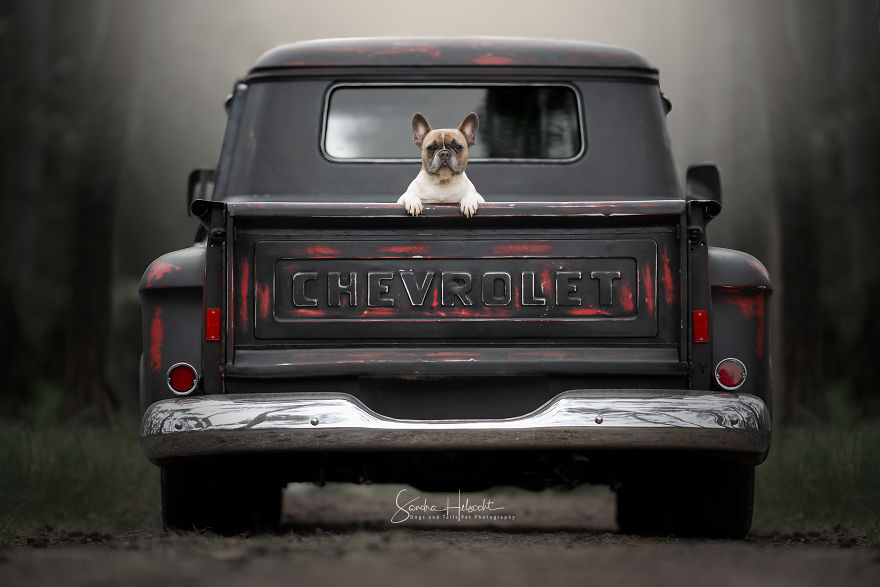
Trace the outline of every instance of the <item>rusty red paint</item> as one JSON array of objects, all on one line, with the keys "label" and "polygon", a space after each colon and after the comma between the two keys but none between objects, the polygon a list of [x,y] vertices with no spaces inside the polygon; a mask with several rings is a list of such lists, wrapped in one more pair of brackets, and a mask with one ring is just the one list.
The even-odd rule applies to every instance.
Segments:
[{"label": "rusty red paint", "polygon": [[530,244],[526,244],[512,245],[508,244],[500,245],[496,245],[492,250],[491,254],[496,255],[519,255],[527,253],[544,253],[551,250],[550,244],[542,243],[532,243]]},{"label": "rusty red paint", "polygon": [[326,311],[322,310],[303,308],[296,308],[294,311],[294,315],[298,317],[323,317],[327,315]]},{"label": "rusty red paint", "polygon": [[338,249],[324,245],[314,245],[306,248],[306,254],[310,257],[316,257],[337,256],[341,253]]},{"label": "rusty red paint", "polygon": [[373,317],[383,317],[394,316],[398,314],[398,312],[392,308],[388,307],[376,307],[372,308],[368,308],[362,312],[362,316],[366,318]]},{"label": "rusty red paint", "polygon": [[437,313],[444,317],[481,318],[500,318],[513,316],[513,308],[504,307],[475,309],[469,308],[463,308],[450,308]]},{"label": "rusty red paint", "polygon": [[[541,272],[540,279],[542,291],[537,294],[544,297],[552,298],[553,293],[552,286],[552,280],[549,269]],[[515,301],[515,305],[519,306],[519,297],[517,294],[517,298],[513,301]]]},{"label": "rusty red paint", "polygon": [[239,287],[240,293],[239,320],[244,332],[247,332],[248,328],[248,315],[250,284],[249,281],[250,265],[248,261],[245,259],[241,266],[240,285]]},{"label": "rusty red paint", "polygon": [[159,258],[150,265],[147,274],[147,287],[153,287],[154,282],[162,280],[166,276],[181,270],[179,266],[164,262]]},{"label": "rusty red paint", "polygon": [[260,315],[261,319],[265,320],[269,316],[271,300],[269,284],[257,284],[256,289],[256,305]]},{"label": "rusty red paint", "polygon": [[662,269],[663,272],[662,279],[664,290],[665,300],[667,307],[672,307],[675,303],[675,283],[673,279],[671,268],[671,262],[669,258],[667,246],[664,245],[661,257]]},{"label": "rusty red paint", "polygon": [[508,65],[514,62],[514,58],[493,55],[491,54],[484,55],[473,58],[473,62],[482,65]]},{"label": "rusty red paint", "polygon": [[150,346],[149,351],[150,367],[151,373],[157,373],[160,371],[162,362],[162,351],[164,339],[165,329],[164,323],[162,319],[162,309],[157,307],[150,324]]},{"label": "rusty red paint", "polygon": [[755,349],[755,355],[759,358],[763,358],[765,333],[765,309],[766,299],[763,292],[751,292],[743,288],[728,288],[724,295],[720,298],[722,302],[738,307],[741,313],[745,318],[752,319],[757,318]]},{"label": "rusty red paint", "polygon": [[414,255],[425,255],[429,254],[429,247],[418,245],[401,245],[399,246],[393,246],[383,247],[379,249],[380,252],[387,253]]},{"label": "rusty red paint", "polygon": [[572,315],[579,316],[611,316],[610,312],[596,308],[574,308],[567,311],[567,313]]},{"label": "rusty red paint", "polygon": [[646,305],[649,313],[653,313],[655,306],[655,287],[649,263],[642,266],[642,279]]},{"label": "rusty red paint", "polygon": [[619,301],[623,310],[626,312],[632,312],[634,308],[633,295],[630,282],[624,281],[618,289],[619,295]]}]

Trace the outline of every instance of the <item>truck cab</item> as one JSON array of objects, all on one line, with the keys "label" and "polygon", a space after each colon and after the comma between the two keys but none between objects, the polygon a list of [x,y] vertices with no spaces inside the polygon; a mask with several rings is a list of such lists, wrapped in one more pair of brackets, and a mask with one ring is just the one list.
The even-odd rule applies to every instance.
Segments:
[{"label": "truck cab", "polygon": [[[426,490],[452,491],[510,485],[532,489],[584,483],[606,483],[617,489],[618,521],[623,532],[742,537],[750,530],[755,466],[765,459],[770,443],[769,276],[760,262],[744,252],[709,247],[707,226],[722,210],[720,175],[713,165],[692,166],[681,185],[665,128],[670,102],[660,90],[658,71],[632,50],[588,43],[521,39],[399,38],[310,41],[281,46],[266,53],[237,84],[228,103],[228,123],[216,170],[196,172],[190,179],[191,212],[203,223],[193,247],[160,256],[146,271],[140,286],[145,347],[141,362],[142,446],[147,457],[162,469],[163,517],[168,528],[232,530],[277,525],[285,483],[333,481],[407,483]],[[444,127],[475,111],[481,123],[466,171],[486,201],[473,218],[464,218],[455,205],[429,204],[414,218],[395,202],[420,168],[420,151],[411,144],[410,119],[417,110]]]}]

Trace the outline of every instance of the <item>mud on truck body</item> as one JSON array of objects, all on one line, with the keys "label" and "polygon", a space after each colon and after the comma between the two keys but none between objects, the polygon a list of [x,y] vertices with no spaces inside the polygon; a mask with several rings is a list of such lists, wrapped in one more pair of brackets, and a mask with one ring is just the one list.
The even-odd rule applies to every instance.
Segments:
[{"label": "mud on truck body", "polygon": [[[671,105],[659,88],[658,71],[630,50],[587,43],[504,39],[355,39],[306,42],[278,47],[261,57],[229,98],[227,128],[216,169],[190,176],[191,211],[202,221],[194,246],[163,255],[149,266],[141,283],[144,352],[141,363],[142,448],[161,470],[163,514],[167,528],[235,530],[277,525],[285,483],[339,481],[410,484],[427,491],[481,490],[496,484],[540,488],[601,482],[616,488],[619,526],[626,532],[742,537],[750,530],[755,468],[767,455],[770,440],[769,277],[761,263],[746,253],[707,246],[707,223],[722,210],[718,170],[712,165],[692,166],[682,187],[670,149],[665,119]],[[472,218],[463,218],[456,205],[427,205],[422,216],[412,218],[395,202],[419,168],[418,151],[412,144],[408,121],[417,110],[443,126],[474,110],[481,122],[467,172],[487,201]]]}]

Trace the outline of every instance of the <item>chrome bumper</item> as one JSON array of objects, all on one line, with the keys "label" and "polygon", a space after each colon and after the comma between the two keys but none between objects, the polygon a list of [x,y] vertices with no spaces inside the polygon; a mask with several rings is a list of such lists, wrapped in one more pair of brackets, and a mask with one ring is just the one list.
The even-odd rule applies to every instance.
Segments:
[{"label": "chrome bumper", "polygon": [[692,395],[668,391],[574,390],[561,393],[533,412],[520,417],[494,420],[402,420],[378,415],[351,395],[339,393],[250,394],[206,396],[159,401],[148,408],[143,417],[140,436],[144,453],[152,462],[177,457],[256,452],[432,450],[543,449],[599,450],[638,449],[703,450],[753,454],[761,459],[769,448],[771,424],[769,410],[761,400],[753,395],[719,394]]}]

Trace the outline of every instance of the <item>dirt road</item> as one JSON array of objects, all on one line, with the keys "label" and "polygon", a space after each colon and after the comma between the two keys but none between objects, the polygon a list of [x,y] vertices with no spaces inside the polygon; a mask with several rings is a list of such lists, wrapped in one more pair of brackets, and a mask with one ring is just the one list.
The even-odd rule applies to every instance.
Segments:
[{"label": "dirt road", "polygon": [[880,585],[880,550],[852,537],[753,537],[741,542],[638,538],[615,533],[612,498],[606,491],[555,493],[488,492],[477,494],[425,494],[408,487],[366,487],[297,488],[286,495],[284,529],[276,535],[226,538],[210,534],[168,535],[157,530],[117,536],[50,536],[0,552],[0,585],[139,585],[160,586],[206,584],[221,586],[247,583],[254,586],[303,584],[414,585],[542,585],[549,582],[570,584],[725,585]]}]

